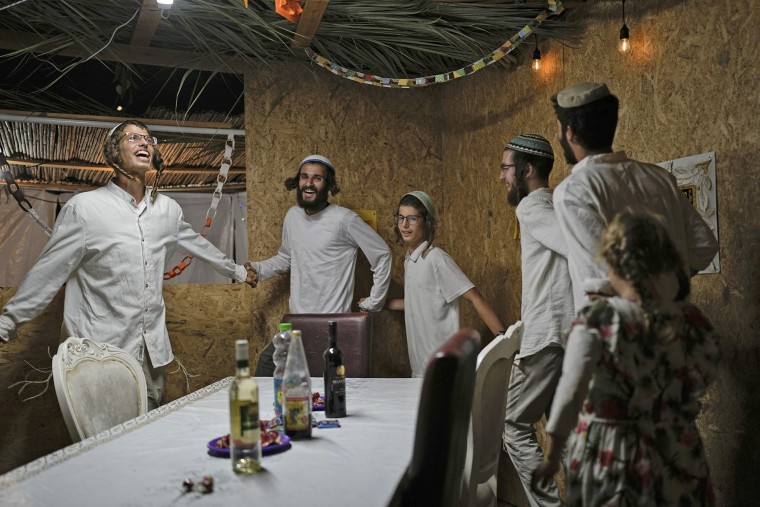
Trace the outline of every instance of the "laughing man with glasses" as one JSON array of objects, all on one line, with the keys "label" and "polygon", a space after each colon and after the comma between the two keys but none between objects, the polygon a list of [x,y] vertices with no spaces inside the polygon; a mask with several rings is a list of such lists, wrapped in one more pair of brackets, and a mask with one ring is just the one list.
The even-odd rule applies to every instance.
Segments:
[{"label": "laughing man with glasses", "polygon": [[[174,359],[165,320],[165,306],[162,293],[165,262],[177,250],[206,262],[223,276],[255,285],[254,270],[236,264],[199,234],[184,220],[182,211],[176,201],[156,191],[163,164],[156,138],[151,135],[146,125],[137,121],[128,121],[118,125],[107,134],[103,149],[105,161],[115,170],[115,177],[104,187],[75,195],[62,208],[51,237],[40,256],[0,315],[0,344],[18,336],[17,328],[40,313],[65,283],[65,294],[62,340],[70,336],[90,337],[99,342],[114,345],[126,351],[142,364],[147,383],[149,409],[156,408],[162,401],[165,383],[165,367]],[[145,174],[153,168],[157,169],[156,183],[150,196]]]}]

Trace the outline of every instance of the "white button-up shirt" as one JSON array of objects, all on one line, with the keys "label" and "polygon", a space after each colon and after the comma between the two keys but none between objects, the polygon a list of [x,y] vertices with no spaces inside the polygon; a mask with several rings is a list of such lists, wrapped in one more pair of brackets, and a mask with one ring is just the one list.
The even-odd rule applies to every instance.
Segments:
[{"label": "white button-up shirt", "polygon": [[182,210],[174,200],[160,193],[153,204],[146,189],[146,197],[139,203],[128,193],[110,181],[106,187],[76,195],[62,208],[51,237],[34,266],[22,282],[13,298],[7,303],[0,318],[0,338],[6,340],[15,333],[16,327],[33,318],[47,306],[65,282],[64,325],[67,336],[88,337],[98,342],[112,344],[128,352],[139,361],[143,360],[145,342],[154,366],[163,366],[172,361],[173,356],[165,322],[165,306],[162,294],[162,283],[166,260],[178,249],[208,263],[219,273],[242,282],[247,278],[245,268],[236,264],[195,231],[184,220]]},{"label": "white button-up shirt", "polygon": [[555,214],[552,198],[552,192],[547,188],[540,188],[531,192],[521,200],[516,210],[521,233],[522,279],[522,294],[521,319],[524,324],[524,332],[518,357],[530,356],[548,346],[562,346],[564,342],[563,337],[569,329],[574,313],[573,297],[567,259],[567,247]]},{"label": "white button-up shirt", "polygon": [[630,206],[643,208],[662,217],[670,236],[681,256],[687,271],[696,272],[708,266],[718,252],[718,242],[712,230],[678,188],[674,177],[661,167],[629,159],[623,151],[589,156],[575,165],[570,176],[561,182],[554,192],[555,209],[568,247],[568,257],[576,310],[581,310],[585,301],[585,292],[604,291],[608,285],[606,268],[597,258],[599,241],[605,228],[617,214]]},{"label": "white button-up shirt", "polygon": [[412,252],[407,252],[405,259],[404,306],[407,341],[411,368],[413,377],[423,377],[430,357],[435,350],[460,329],[460,310],[458,298],[475,286],[449,255],[441,249],[432,245],[423,258],[422,254],[429,244],[426,240]]}]

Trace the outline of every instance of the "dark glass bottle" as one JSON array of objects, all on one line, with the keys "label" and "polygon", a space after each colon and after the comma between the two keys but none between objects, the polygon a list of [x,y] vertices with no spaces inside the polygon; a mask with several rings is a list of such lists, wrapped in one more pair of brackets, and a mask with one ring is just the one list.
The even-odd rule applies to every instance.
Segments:
[{"label": "dark glass bottle", "polygon": [[338,418],[346,416],[346,399],[345,368],[342,351],[338,348],[337,341],[337,324],[333,321],[328,322],[329,340],[329,348],[323,353],[324,365],[325,412],[326,417]]}]

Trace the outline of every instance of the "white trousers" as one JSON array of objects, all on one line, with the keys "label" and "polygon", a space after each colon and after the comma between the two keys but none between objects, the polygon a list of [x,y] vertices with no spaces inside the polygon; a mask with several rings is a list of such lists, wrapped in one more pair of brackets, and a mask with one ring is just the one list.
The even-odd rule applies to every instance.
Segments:
[{"label": "white trousers", "polygon": [[154,367],[150,359],[147,346],[145,346],[142,367],[146,379],[148,400],[148,411],[152,410],[160,406],[163,401],[165,390],[165,367]]}]

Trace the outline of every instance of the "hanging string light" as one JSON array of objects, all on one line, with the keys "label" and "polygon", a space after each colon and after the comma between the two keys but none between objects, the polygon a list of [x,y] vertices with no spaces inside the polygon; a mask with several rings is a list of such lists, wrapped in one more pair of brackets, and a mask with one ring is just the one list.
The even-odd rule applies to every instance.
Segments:
[{"label": "hanging string light", "polygon": [[622,0],[622,4],[623,24],[620,30],[619,37],[618,49],[621,53],[626,54],[630,52],[631,46],[630,39],[629,30],[626,24],[625,9],[625,0]]},{"label": "hanging string light", "polygon": [[533,57],[532,70],[535,72],[539,72],[541,65],[541,53],[538,48],[537,41],[537,35],[534,34],[535,40],[535,48],[533,53]]}]

